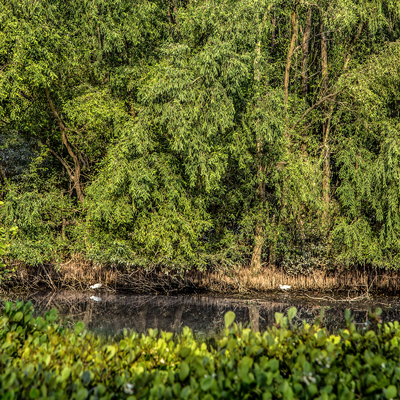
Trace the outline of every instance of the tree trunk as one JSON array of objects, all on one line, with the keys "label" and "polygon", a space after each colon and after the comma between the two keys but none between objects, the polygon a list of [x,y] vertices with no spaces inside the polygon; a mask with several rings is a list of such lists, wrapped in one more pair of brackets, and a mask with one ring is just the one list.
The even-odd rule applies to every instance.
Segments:
[{"label": "tree trunk", "polygon": [[140,307],[136,320],[137,324],[136,328],[138,332],[143,333],[145,333],[146,327],[146,320],[148,308],[148,304],[146,302],[146,304]]},{"label": "tree trunk", "polygon": [[[251,262],[251,271],[254,275],[259,272],[261,268],[261,262],[263,242],[263,218],[259,214],[254,237],[254,243]],[[257,132],[256,135],[257,157],[258,162],[257,175],[258,184],[257,195],[261,204],[264,202],[264,184],[263,180],[264,170],[262,157],[263,145],[261,138],[257,137]],[[256,56],[254,62],[254,80],[255,86],[259,86],[261,78],[260,65],[259,65],[261,58],[261,39],[262,23],[259,24],[259,40],[257,43],[255,50]],[[265,15],[263,21],[264,23]]]},{"label": "tree trunk", "polygon": [[[308,11],[306,25],[304,31],[302,45],[302,59],[301,63],[302,77],[302,85],[301,83],[302,88],[301,90],[303,98],[305,99],[308,93],[308,65],[309,49],[309,45],[311,34],[312,11],[311,8]],[[307,156],[307,152],[306,139],[303,140],[301,147],[301,151],[304,156]]]},{"label": "tree trunk", "polygon": [[180,24],[178,10],[178,0],[173,0],[173,8],[174,20],[177,27],[178,31],[180,30]]},{"label": "tree trunk", "polygon": [[[277,240],[277,238],[276,233],[273,237],[273,241],[269,250],[269,265],[274,266],[275,266],[276,260]],[[271,226],[273,231],[275,230],[275,220],[276,218],[274,213],[272,217],[272,222]]]},{"label": "tree trunk", "polygon": [[308,62],[309,48],[309,44],[311,33],[311,29],[312,13],[311,8],[308,11],[306,25],[304,31],[302,46],[302,66],[301,64],[302,70],[302,97],[306,97],[308,90]]},{"label": "tree trunk", "polygon": [[276,21],[276,17],[275,13],[274,13],[272,21],[272,27],[271,44],[271,48],[272,52],[274,50],[275,42],[275,37]]},{"label": "tree trunk", "polygon": [[172,329],[176,333],[178,329],[181,324],[182,316],[184,308],[184,306],[182,302],[175,310],[174,321]]},{"label": "tree trunk", "polygon": [[66,236],[65,237],[65,232],[67,224],[67,222],[65,218],[63,218],[62,221],[62,239],[65,240]]},{"label": "tree trunk", "polygon": [[85,311],[82,318],[84,323],[86,327],[88,326],[92,319],[93,307],[92,301],[88,301],[86,304]]},{"label": "tree trunk", "polygon": [[327,94],[325,93],[327,89],[328,83],[328,69],[327,48],[327,38],[325,30],[324,32],[324,27],[322,21],[321,24],[321,61],[322,77],[322,81],[323,95]]},{"label": "tree trunk", "polygon": [[291,64],[297,39],[297,35],[298,27],[296,16],[296,9],[292,14],[291,20],[292,30],[292,36],[289,50],[287,55],[287,59],[285,69],[284,88],[285,104],[287,104],[288,100],[289,89],[290,73]]},{"label": "tree trunk", "polygon": [[[288,101],[289,92],[290,76],[290,72],[292,60],[298,35],[298,26],[296,14],[296,8],[292,14],[291,20],[292,34],[290,46],[288,51],[285,69],[284,84],[284,101],[286,125],[285,130],[285,134],[287,141],[287,152],[290,153],[290,129],[289,124]],[[282,190],[282,209],[286,209],[286,186],[285,181],[283,181]]]},{"label": "tree trunk", "polygon": [[[327,216],[330,204],[330,194],[331,190],[330,183],[331,176],[330,161],[330,156],[331,152],[330,145],[330,135],[332,127],[332,118],[334,110],[334,105],[339,92],[336,92],[331,95],[325,97],[331,97],[331,104],[327,113],[327,119],[322,127],[323,131],[322,144],[323,174],[322,186],[324,207],[322,218],[324,224],[327,224]],[[321,23],[321,57],[322,79],[322,86],[325,95],[328,88],[328,69],[327,46],[327,39],[322,22]],[[347,69],[353,53],[354,47],[360,36],[364,25],[363,21],[358,27],[357,32],[352,41],[352,44],[348,53],[345,58],[343,69],[344,73]]]},{"label": "tree trunk", "polygon": [[257,306],[256,305],[252,305],[248,307],[249,311],[249,318],[251,325],[252,330],[256,332],[260,331],[259,330],[259,310]]},{"label": "tree trunk", "polygon": [[[324,206],[322,217],[323,222],[326,226],[327,220],[327,213],[329,208],[330,198],[330,150],[329,145],[331,121],[331,116],[333,109],[331,105],[327,120],[322,126],[323,134],[322,148],[323,168],[322,191]],[[322,81],[321,87],[325,96],[328,86],[328,69],[327,46],[327,38],[322,21],[320,27],[321,33],[321,59]]]},{"label": "tree trunk", "polygon": [[101,38],[100,27],[98,24],[97,26],[98,42],[99,46],[99,50],[102,50],[102,45]]},{"label": "tree trunk", "polygon": [[252,254],[251,265],[251,270],[253,274],[254,274],[258,273],[261,269],[262,263],[262,249],[264,240],[263,235],[263,231],[262,222],[263,221],[259,220],[256,227],[254,239],[254,245]]},{"label": "tree trunk", "polygon": [[62,137],[62,141],[67,150],[69,154],[72,158],[74,162],[74,170],[72,174],[72,172],[65,162],[61,161],[61,157],[57,156],[54,151],[50,150],[62,163],[74,184],[74,187],[76,191],[78,200],[83,204],[84,202],[84,197],[80,181],[81,168],[80,164],[79,159],[73,150],[72,145],[69,143],[67,135],[66,128],[61,119],[58,112],[55,107],[47,88],[45,90],[48,101],[52,112],[56,119],[60,129]]},{"label": "tree trunk", "polygon": [[7,177],[0,163],[0,174],[2,178],[7,185],[8,182]]},{"label": "tree trunk", "polygon": [[[327,215],[330,203],[330,179],[331,175],[330,164],[330,146],[329,142],[330,138],[331,118],[329,116],[327,123],[323,125],[323,141],[322,146],[323,168],[323,174],[322,185],[324,208],[322,218],[324,224],[328,223],[327,219]],[[331,106],[330,115],[333,111],[333,106]]]}]

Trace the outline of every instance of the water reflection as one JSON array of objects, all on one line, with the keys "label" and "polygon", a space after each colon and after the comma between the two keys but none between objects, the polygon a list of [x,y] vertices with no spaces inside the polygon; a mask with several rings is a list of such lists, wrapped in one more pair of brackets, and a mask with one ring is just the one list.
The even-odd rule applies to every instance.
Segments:
[{"label": "water reflection", "polygon": [[107,334],[114,334],[126,328],[142,333],[150,328],[167,331],[179,332],[183,326],[189,326],[195,333],[211,335],[221,330],[224,325],[224,316],[227,311],[234,311],[236,315],[236,321],[245,324],[251,323],[253,329],[263,331],[275,322],[275,312],[286,313],[290,307],[297,306],[298,312],[295,321],[301,324],[303,320],[311,322],[320,315],[321,308],[325,308],[325,317],[324,322],[331,333],[344,325],[344,309],[350,308],[357,324],[364,324],[368,316],[368,309],[378,306],[383,309],[382,320],[386,322],[400,319],[400,305],[396,298],[383,298],[376,302],[362,303],[341,303],[313,302],[286,294],[273,296],[269,299],[243,300],[202,296],[167,296],[112,294],[99,291],[95,293],[79,292],[62,292],[38,294],[23,297],[23,300],[30,300],[34,303],[37,314],[41,314],[55,307],[65,324],[72,324],[78,320],[83,321],[88,328],[98,333]]}]

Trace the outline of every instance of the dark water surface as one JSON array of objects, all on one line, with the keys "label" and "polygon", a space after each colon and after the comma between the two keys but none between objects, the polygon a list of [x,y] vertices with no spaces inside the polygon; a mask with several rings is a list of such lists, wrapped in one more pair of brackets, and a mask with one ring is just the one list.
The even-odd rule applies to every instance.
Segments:
[{"label": "dark water surface", "polygon": [[117,294],[99,290],[91,292],[66,291],[19,296],[19,300],[32,300],[37,314],[42,315],[55,307],[65,324],[73,325],[77,321],[83,321],[90,330],[101,334],[114,335],[126,328],[143,334],[149,328],[167,331],[179,332],[184,326],[190,327],[196,335],[216,335],[224,326],[224,314],[230,310],[236,313],[236,321],[246,325],[251,324],[253,328],[263,331],[269,326],[273,325],[275,312],[286,313],[289,308],[295,306],[298,310],[295,322],[300,323],[304,320],[311,323],[320,315],[321,308],[325,309],[324,325],[332,332],[344,326],[344,312],[346,308],[350,309],[356,323],[363,327],[368,318],[368,309],[382,308],[382,322],[400,320],[400,304],[399,297],[374,297],[373,301],[355,302],[313,300],[307,297],[290,293],[279,293],[251,300],[205,296],[166,296]]}]

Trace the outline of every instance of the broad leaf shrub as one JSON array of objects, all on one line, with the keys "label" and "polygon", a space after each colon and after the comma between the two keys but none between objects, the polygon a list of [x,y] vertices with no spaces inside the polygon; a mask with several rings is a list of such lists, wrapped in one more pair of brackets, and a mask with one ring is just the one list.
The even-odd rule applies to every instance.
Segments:
[{"label": "broad leaf shrub", "polygon": [[290,309],[287,318],[277,312],[275,325],[262,334],[234,324],[233,312],[226,313],[224,334],[213,346],[195,340],[190,329],[185,328],[180,336],[173,338],[173,334],[149,329],[147,336],[125,332],[121,340],[107,343],[84,328],[80,321],[72,330],[59,324],[55,310],[37,318],[32,317],[32,303],[7,302],[0,319],[0,399],[7,399],[201,399],[360,399],[396,399],[400,390],[399,342],[400,328],[399,323],[379,324],[379,310],[372,314],[373,330],[357,330],[347,312],[347,328],[334,335],[329,335],[317,320],[312,326],[304,323],[298,327],[292,324],[297,309]]}]

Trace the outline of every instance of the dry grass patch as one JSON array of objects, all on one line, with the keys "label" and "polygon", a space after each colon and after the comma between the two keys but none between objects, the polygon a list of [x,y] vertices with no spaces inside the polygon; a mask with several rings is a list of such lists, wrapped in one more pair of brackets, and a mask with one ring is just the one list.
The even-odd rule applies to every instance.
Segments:
[{"label": "dry grass patch", "polygon": [[321,292],[348,290],[359,292],[364,292],[369,290],[393,292],[400,290],[400,276],[398,272],[371,268],[359,269],[355,268],[351,269],[345,268],[333,270],[319,269],[308,275],[299,274],[295,275],[288,274],[281,268],[273,266],[265,266],[256,274],[252,273],[249,267],[236,267],[229,270],[196,271],[192,270],[182,274],[169,272],[167,275],[160,267],[151,269],[102,266],[75,256],[68,261],[57,266],[50,264],[33,267],[21,264],[17,265],[13,278],[7,285],[9,289],[35,290],[42,288],[54,290],[65,289],[85,290],[95,283],[101,283],[110,290],[129,290],[142,293],[151,293],[158,292],[171,293],[202,290],[217,293],[245,293],[273,291],[279,289],[279,285],[291,285],[291,290]]}]

